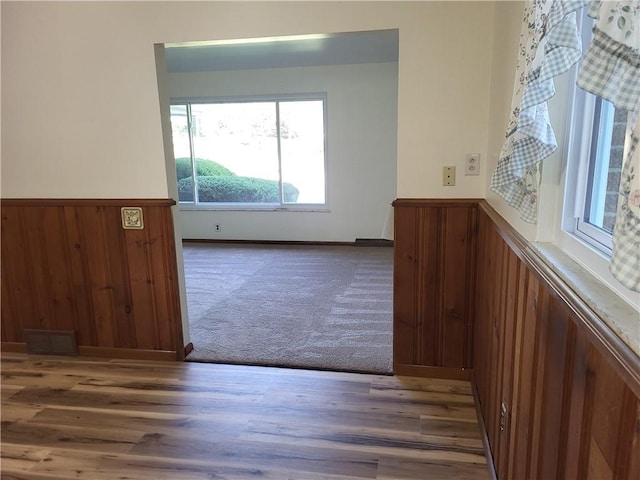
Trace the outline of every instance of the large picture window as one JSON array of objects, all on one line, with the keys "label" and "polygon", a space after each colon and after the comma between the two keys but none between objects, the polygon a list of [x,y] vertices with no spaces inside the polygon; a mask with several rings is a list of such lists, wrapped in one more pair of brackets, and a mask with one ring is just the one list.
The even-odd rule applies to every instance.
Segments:
[{"label": "large picture window", "polygon": [[308,98],[280,98],[276,99],[216,102],[173,102],[171,106],[172,135],[178,183],[179,201],[184,204],[216,206],[221,208],[239,206],[250,208],[316,207],[326,205],[325,97]]}]

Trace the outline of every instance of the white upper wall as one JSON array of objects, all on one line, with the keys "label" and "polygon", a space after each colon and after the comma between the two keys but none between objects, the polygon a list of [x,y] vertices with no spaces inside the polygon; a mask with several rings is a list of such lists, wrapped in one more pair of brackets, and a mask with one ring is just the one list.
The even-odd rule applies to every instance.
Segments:
[{"label": "white upper wall", "polygon": [[[397,197],[483,197],[485,193],[484,163],[481,177],[464,177],[461,172],[466,152],[480,152],[486,159],[487,149],[494,3],[485,2],[62,2],[2,2],[2,196],[9,198],[29,197],[126,198],[166,198],[169,194],[165,164],[153,44],[159,43],[357,31],[396,28],[400,29],[398,105]],[[441,187],[441,170],[445,164],[459,167],[456,187]]]}]

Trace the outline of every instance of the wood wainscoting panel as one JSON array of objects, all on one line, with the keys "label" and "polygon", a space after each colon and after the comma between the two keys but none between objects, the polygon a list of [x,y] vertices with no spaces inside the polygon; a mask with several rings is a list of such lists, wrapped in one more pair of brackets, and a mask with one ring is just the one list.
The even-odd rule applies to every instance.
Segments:
[{"label": "wood wainscoting panel", "polygon": [[639,418],[640,392],[640,359],[607,328],[597,316],[554,275],[539,257],[526,247],[526,242],[485,202],[479,202],[474,328],[473,375],[497,475],[501,479],[538,478],[604,478],[627,479],[638,478],[640,459],[640,422]]},{"label": "wood wainscoting panel", "polygon": [[475,267],[477,200],[430,200],[398,199],[393,203],[395,224],[394,259],[394,369],[401,369],[412,366],[424,366],[462,369],[471,367],[472,323],[472,306]]},{"label": "wood wainscoting panel", "polygon": [[[1,334],[3,343],[24,343],[24,329],[75,331],[79,347],[93,347],[126,352],[135,349],[150,351],[175,352],[175,358],[182,359],[184,355],[173,227],[171,208],[173,200],[155,200],[3,199],[1,217],[2,239],[2,320]],[[144,218],[144,229],[126,229],[122,228],[121,207],[141,206]]]}]

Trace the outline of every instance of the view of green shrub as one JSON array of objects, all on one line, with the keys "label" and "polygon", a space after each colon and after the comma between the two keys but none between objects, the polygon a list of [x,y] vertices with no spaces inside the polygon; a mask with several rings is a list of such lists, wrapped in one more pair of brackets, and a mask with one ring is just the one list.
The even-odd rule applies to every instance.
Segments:
[{"label": "view of green shrub", "polygon": [[[214,176],[197,176],[199,202],[230,203],[280,203],[279,196],[279,186],[277,181],[248,177],[243,177],[232,175],[218,175]],[[193,191],[191,178],[184,178],[178,181],[179,201],[193,201]],[[284,203],[296,203],[300,191],[293,185],[289,183],[284,183]]]},{"label": "view of green shrub", "polygon": [[[196,176],[230,176],[235,175],[232,171],[216,162],[206,159],[196,158]],[[187,157],[181,157],[176,159],[176,167],[177,179],[179,181],[185,178],[190,178],[192,173],[191,160]]]},{"label": "view of green shrub", "polygon": [[186,177],[188,178],[183,178],[178,181],[178,196],[180,202],[193,202],[194,200],[193,183],[191,177]]}]

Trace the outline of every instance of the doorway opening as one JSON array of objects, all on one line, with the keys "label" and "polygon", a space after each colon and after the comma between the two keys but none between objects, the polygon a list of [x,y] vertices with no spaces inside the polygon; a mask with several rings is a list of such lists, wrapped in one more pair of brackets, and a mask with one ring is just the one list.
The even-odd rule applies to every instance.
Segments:
[{"label": "doorway opening", "polygon": [[[354,246],[357,239],[381,240],[396,191],[398,59],[398,30],[384,30],[262,39],[163,45],[166,76],[164,117],[172,127],[164,130],[168,172],[175,174],[176,222],[183,248],[186,299],[189,321],[183,326],[195,349],[186,360],[392,373],[392,249]],[[293,361],[287,349],[298,352]]]}]

